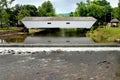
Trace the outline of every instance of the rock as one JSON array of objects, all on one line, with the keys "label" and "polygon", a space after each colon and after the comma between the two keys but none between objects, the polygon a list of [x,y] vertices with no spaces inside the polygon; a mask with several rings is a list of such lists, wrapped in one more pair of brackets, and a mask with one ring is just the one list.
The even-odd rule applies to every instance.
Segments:
[{"label": "rock", "polygon": [[85,80],[82,78],[77,78],[77,80]]},{"label": "rock", "polygon": [[66,42],[70,42],[68,39]]},{"label": "rock", "polygon": [[120,39],[117,39],[114,41],[120,43]]},{"label": "rock", "polygon": [[120,77],[120,70],[117,70],[115,73],[116,76],[119,77]]},{"label": "rock", "polygon": [[99,65],[104,64],[112,64],[110,62],[106,61],[102,61],[96,64],[98,65],[101,64]]}]

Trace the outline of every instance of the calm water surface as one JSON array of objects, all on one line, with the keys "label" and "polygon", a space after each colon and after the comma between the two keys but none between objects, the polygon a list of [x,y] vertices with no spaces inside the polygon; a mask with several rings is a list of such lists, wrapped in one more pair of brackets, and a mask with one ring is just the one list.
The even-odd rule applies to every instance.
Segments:
[{"label": "calm water surface", "polygon": [[0,37],[0,43],[3,44],[19,43],[30,44],[92,44],[95,42],[93,41],[89,38],[85,36],[85,32],[84,30],[74,29],[47,29],[47,30],[40,32],[39,32],[32,34],[28,35],[24,34],[15,35],[3,37]]}]

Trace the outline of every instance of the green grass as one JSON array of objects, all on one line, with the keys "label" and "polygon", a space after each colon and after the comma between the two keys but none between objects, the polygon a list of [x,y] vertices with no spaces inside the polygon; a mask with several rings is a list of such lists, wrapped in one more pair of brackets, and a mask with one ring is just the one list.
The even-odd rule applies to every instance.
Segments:
[{"label": "green grass", "polygon": [[96,30],[88,32],[87,35],[93,39],[94,41],[99,42],[113,42],[117,39],[120,39],[120,27],[115,28],[111,27],[105,27],[101,28],[97,28]]},{"label": "green grass", "polygon": [[5,27],[1,28],[0,26],[0,30],[4,31],[13,30],[19,30],[21,28],[17,27]]}]

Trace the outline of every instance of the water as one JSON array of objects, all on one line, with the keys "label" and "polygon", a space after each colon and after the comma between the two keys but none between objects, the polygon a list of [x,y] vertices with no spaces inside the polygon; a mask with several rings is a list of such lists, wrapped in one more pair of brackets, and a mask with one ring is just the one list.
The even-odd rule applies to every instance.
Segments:
[{"label": "water", "polygon": [[[32,51],[30,51],[22,49],[20,50],[11,48],[9,49],[3,49],[0,53],[3,53],[1,54],[0,55],[0,80],[41,80],[120,80],[120,50],[116,51],[112,50],[101,51],[103,50],[97,51],[93,48],[91,49],[95,51],[91,51],[89,50],[83,51],[63,51],[59,49],[57,50],[55,49],[50,51],[46,51],[46,49],[43,51],[42,52],[39,48],[34,51],[33,51],[34,49],[32,48],[28,49]],[[80,47],[79,49],[81,49]]]},{"label": "water", "polygon": [[18,43],[22,44],[20,43],[29,44],[94,44],[94,42],[89,38],[85,36],[86,30],[84,29],[80,30],[82,29],[47,29],[47,30],[40,32],[34,33],[29,35],[23,34],[11,35],[13,36],[0,37],[0,43],[3,44],[10,44],[17,43],[18,45]]}]

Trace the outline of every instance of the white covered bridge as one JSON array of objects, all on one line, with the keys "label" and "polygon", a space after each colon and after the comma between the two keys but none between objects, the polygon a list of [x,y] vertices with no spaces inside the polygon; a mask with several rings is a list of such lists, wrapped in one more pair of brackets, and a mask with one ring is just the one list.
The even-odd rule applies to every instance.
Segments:
[{"label": "white covered bridge", "polygon": [[28,28],[90,28],[96,21],[96,19],[92,17],[26,17],[22,19],[23,24]]}]

